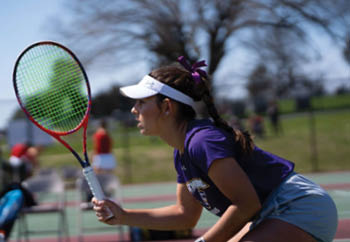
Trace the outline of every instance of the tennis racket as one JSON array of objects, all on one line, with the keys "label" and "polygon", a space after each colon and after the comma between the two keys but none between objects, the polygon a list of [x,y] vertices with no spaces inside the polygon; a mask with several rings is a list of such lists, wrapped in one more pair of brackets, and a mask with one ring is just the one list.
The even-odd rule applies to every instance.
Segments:
[{"label": "tennis racket", "polygon": [[[16,62],[13,74],[13,83],[18,102],[26,115],[35,125],[56,139],[72,152],[83,168],[83,173],[94,196],[99,200],[103,200],[105,197],[103,191],[89,162],[86,146],[86,133],[91,105],[91,94],[88,79],[85,71],[82,65],[76,56],[67,48],[55,42],[46,41],[33,44],[28,47],[21,53]],[[83,127],[83,148],[84,160],[78,154],[62,137],[73,133],[77,131]]]}]

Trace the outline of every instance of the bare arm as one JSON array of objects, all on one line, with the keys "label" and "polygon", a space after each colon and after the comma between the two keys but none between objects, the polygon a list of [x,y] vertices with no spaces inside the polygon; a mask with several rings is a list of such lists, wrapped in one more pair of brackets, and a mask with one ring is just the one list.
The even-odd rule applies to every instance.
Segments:
[{"label": "bare arm", "polygon": [[[114,203],[107,200],[100,202],[93,198],[94,209],[99,220],[108,224],[122,224],[160,230],[173,230],[193,228],[198,221],[202,210],[202,207],[198,201],[196,201],[186,188],[185,184],[178,184],[177,189],[177,200],[176,204],[160,208],[146,209],[123,209]],[[105,219],[104,206],[108,206],[112,211],[115,217],[107,221]]]},{"label": "bare arm", "polygon": [[209,176],[224,195],[231,200],[232,204],[228,208],[222,216],[212,228],[205,233],[204,237],[207,242],[213,241],[217,242],[222,241],[227,241],[241,230],[261,208],[261,204],[253,186],[247,176],[238,164],[233,158],[226,158],[214,161],[209,170]]}]

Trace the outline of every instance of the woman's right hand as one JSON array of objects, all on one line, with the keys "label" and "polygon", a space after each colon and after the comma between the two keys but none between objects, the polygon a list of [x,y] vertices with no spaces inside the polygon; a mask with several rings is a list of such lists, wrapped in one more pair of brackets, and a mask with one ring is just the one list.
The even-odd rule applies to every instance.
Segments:
[{"label": "woman's right hand", "polygon": [[[93,205],[93,210],[94,210],[99,221],[109,225],[114,225],[121,224],[121,218],[124,212],[124,211],[119,205],[112,201],[107,199],[99,201],[97,198],[93,197],[92,200]],[[113,215],[111,218],[110,213],[111,211]]]}]

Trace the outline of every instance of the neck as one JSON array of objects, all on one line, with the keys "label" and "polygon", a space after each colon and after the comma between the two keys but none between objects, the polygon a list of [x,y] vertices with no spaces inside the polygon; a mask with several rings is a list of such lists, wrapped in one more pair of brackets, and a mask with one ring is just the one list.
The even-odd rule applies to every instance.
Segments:
[{"label": "neck", "polygon": [[165,141],[168,145],[180,151],[180,153],[183,153],[184,149],[184,145],[186,134],[187,126],[187,122],[184,122],[178,125],[173,125],[165,129],[160,136],[161,139]]}]

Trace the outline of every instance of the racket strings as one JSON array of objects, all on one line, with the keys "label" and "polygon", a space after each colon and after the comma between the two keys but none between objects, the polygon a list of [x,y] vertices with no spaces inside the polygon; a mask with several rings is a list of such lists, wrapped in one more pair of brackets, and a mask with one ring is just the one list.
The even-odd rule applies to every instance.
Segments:
[{"label": "racket strings", "polygon": [[[47,117],[45,116],[53,117],[57,117],[52,124],[53,125],[60,123],[63,121],[71,121],[72,117],[75,117],[78,112],[83,115],[86,108],[87,103],[84,97],[75,97],[73,92],[67,94],[70,98],[69,100],[63,97],[61,92],[53,90],[47,93],[41,92],[37,95],[32,97],[26,102],[27,104],[26,109],[36,118],[35,116],[40,117]],[[46,104],[46,109],[44,109],[40,106],[37,105],[38,101],[37,100],[44,100]],[[69,122],[69,126],[76,125],[76,121],[72,122]],[[62,109],[58,109],[57,103],[61,103]],[[74,115],[71,111],[72,107],[74,107]],[[82,117],[78,117],[78,121],[82,119]],[[38,99],[35,101],[29,101],[34,99]],[[46,126],[50,125],[47,122],[45,125]],[[51,122],[51,119],[46,120]],[[81,110],[77,109],[81,107]],[[61,116],[61,118],[58,117]]]},{"label": "racket strings", "polygon": [[16,72],[16,80],[19,98],[20,98],[24,107],[34,120],[47,129],[66,132],[74,129],[81,123],[88,109],[88,93],[86,84],[86,80],[79,65],[67,52],[55,46],[43,45],[32,49],[21,59]]}]

